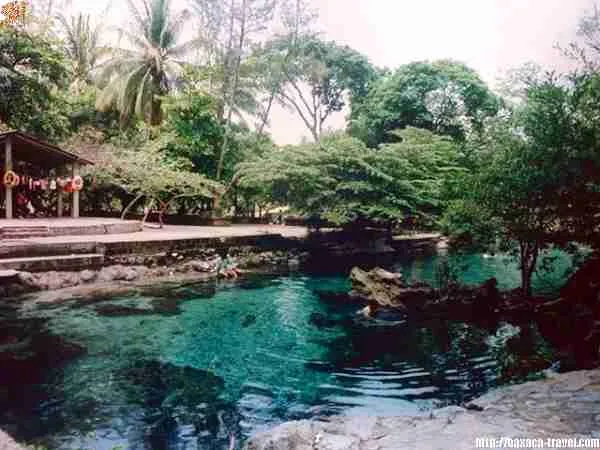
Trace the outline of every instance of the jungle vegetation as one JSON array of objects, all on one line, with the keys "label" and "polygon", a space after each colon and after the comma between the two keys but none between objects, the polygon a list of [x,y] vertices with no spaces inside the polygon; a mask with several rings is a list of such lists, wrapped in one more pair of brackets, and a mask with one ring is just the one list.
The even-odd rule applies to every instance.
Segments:
[{"label": "jungle vegetation", "polygon": [[[91,16],[72,10],[58,1],[35,0],[25,25],[0,27],[0,129],[18,128],[96,160],[98,164],[88,173],[87,211],[107,213],[160,205],[183,215],[194,209],[194,198],[213,199],[218,214],[255,219],[256,212],[287,206],[295,214],[319,217],[336,226],[441,229],[458,244],[514,251],[520,256],[524,291],[531,292],[531,278],[543,248],[581,244],[597,248],[600,213],[600,15],[596,9],[582,15],[576,41],[557,50],[573,60],[575,69],[568,73],[553,73],[531,64],[513,70],[501,86],[489,87],[474,69],[454,60],[416,61],[394,69],[378,68],[355,49],[323,39],[316,26],[316,14],[305,0],[188,0],[184,8],[177,11],[170,0],[127,0],[122,24],[114,30],[105,24],[104,16]],[[276,104],[292,112],[308,137],[300,145],[277,146],[270,137],[271,118]],[[345,130],[330,131],[331,115],[342,112],[347,116]]]}]

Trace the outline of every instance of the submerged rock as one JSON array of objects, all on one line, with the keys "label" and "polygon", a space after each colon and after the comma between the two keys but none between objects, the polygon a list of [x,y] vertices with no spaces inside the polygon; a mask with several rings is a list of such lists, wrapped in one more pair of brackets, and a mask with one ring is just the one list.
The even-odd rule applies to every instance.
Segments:
[{"label": "submerged rock", "polygon": [[[246,450],[332,450],[336,449],[361,450],[389,450],[402,448],[423,449],[471,449],[477,446],[478,438],[495,438],[516,439],[525,437],[545,439],[550,437],[561,438],[595,438],[598,427],[598,406],[600,402],[600,369],[590,371],[574,372],[558,375],[549,373],[550,379],[502,388],[485,395],[471,403],[468,408],[453,406],[433,411],[430,415],[411,417],[382,417],[368,416],[323,418],[323,421],[308,420],[285,423],[269,431],[257,434],[247,442]],[[506,440],[506,447],[517,448],[519,444],[512,444]]]},{"label": "submerged rock", "polygon": [[244,328],[246,328],[256,323],[257,319],[256,315],[252,314],[247,314],[241,321],[241,326]]},{"label": "submerged rock", "polygon": [[117,317],[121,316],[142,315],[154,314],[154,311],[151,309],[141,308],[137,308],[129,306],[118,305],[110,304],[104,304],[96,306],[95,310],[98,315],[102,316]]}]

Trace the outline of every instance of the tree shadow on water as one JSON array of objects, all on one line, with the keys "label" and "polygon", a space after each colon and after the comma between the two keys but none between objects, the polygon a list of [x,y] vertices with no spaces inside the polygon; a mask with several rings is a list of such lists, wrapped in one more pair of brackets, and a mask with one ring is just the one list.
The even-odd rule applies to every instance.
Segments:
[{"label": "tree shadow on water", "polygon": [[210,371],[186,367],[180,367],[154,360],[139,360],[119,371],[122,386],[122,390],[127,402],[141,411],[141,420],[144,424],[142,435],[135,438],[132,447],[137,447],[157,449],[175,448],[184,440],[196,440],[198,448],[215,449],[226,448],[231,435],[239,435],[235,407],[223,399],[224,383],[222,379]]}]

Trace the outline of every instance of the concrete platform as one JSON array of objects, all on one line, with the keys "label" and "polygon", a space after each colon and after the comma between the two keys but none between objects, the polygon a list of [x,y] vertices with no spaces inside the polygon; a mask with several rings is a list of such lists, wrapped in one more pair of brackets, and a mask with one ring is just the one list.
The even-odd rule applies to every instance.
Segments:
[{"label": "concrete platform", "polygon": [[76,219],[68,218],[54,218],[50,219],[14,219],[12,220],[0,219],[0,240],[28,239],[31,238],[65,236],[73,235],[82,236],[112,234],[124,234],[138,232],[142,230],[142,224],[138,221],[123,221],[118,219],[108,218],[80,218]]},{"label": "concrete platform", "polygon": [[[213,226],[166,226],[162,229],[148,229],[133,233],[114,233],[41,236],[28,236],[17,239],[8,239],[0,240],[0,270],[12,269],[34,271],[84,269],[104,263],[110,263],[112,257],[127,255],[151,255],[161,253],[192,253],[207,248],[224,248],[244,246],[255,246],[274,249],[285,248],[288,239],[304,238],[308,234],[306,228],[269,225],[238,225],[225,227]],[[62,230],[69,229],[69,226],[61,226]]]}]

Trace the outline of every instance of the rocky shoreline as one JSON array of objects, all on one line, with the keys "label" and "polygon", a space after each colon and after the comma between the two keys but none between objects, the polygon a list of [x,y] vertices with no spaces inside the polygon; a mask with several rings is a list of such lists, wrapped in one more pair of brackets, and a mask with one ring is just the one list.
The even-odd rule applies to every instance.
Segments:
[{"label": "rocky shoreline", "polygon": [[[125,286],[151,284],[167,282],[203,281],[219,277],[219,269],[224,259],[216,250],[209,249],[194,256],[188,256],[177,253],[163,254],[148,256],[125,256],[113,258],[110,265],[96,269],[86,269],[79,271],[61,271],[35,272],[15,271],[11,277],[0,281],[0,297],[13,297],[43,291],[58,291],[70,288],[80,288],[80,290],[91,290],[103,288],[108,291],[117,290]],[[237,267],[246,273],[265,272],[297,269],[303,264],[307,257],[306,253],[295,250],[255,251],[245,248],[240,248],[229,252]]]},{"label": "rocky shoreline", "polygon": [[[546,379],[500,388],[481,397],[463,407],[454,406],[435,410],[421,416],[391,417],[358,416],[352,417],[333,417],[285,423],[269,431],[255,435],[246,444],[246,450],[379,450],[414,449],[445,450],[449,448],[459,450],[476,448],[477,438],[497,439],[506,438],[504,446],[495,445],[489,448],[519,448],[518,444],[508,440],[527,439],[577,439],[592,440],[584,442],[600,444],[600,369],[556,374],[548,371]],[[574,448],[572,444],[566,442],[559,448]],[[537,448],[550,448],[546,445]]]}]

